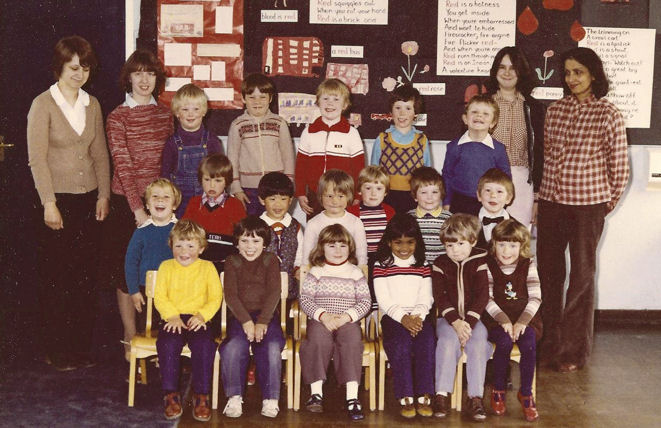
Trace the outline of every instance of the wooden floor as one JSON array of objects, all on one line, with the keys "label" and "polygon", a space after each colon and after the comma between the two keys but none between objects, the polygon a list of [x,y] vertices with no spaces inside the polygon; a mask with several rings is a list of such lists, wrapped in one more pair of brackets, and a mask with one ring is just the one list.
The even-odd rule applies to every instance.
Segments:
[{"label": "wooden floor", "polygon": [[[284,409],[286,400],[281,399],[281,414],[275,419],[268,419],[259,415],[261,403],[257,386],[248,387],[243,417],[233,420],[221,415],[225,400],[221,397],[220,409],[214,412],[210,422],[202,424],[193,420],[188,406],[180,421],[170,422],[163,420],[158,374],[155,368],[150,370],[151,384],[137,387],[135,408],[126,407],[128,366],[122,361],[118,348],[102,351],[98,367],[59,374],[37,359],[16,358],[0,367],[0,427],[37,426],[72,427],[76,426],[125,427],[175,426],[184,427],[213,426],[231,427],[236,426],[301,427],[344,426],[349,424],[343,408],[343,391],[331,382],[325,386],[326,412],[320,415],[311,414],[303,410],[296,412]],[[661,330],[657,327],[643,330],[615,327],[597,331],[593,355],[587,367],[577,373],[561,374],[548,370],[539,370],[537,388],[540,420],[532,425],[524,422],[514,391],[507,395],[508,413],[500,417],[489,415],[485,426],[516,427],[530,425],[549,427],[660,427],[661,423],[659,408],[661,389]],[[358,426],[420,426],[432,423],[450,427],[475,425],[454,412],[444,421],[416,419],[409,421],[399,417],[389,379],[386,391],[386,411],[366,412],[366,421],[353,423]],[[518,371],[515,366],[512,377],[516,389],[518,383]],[[367,394],[361,390],[361,399],[364,405],[368,404]],[[302,400],[306,399],[309,393],[306,388],[302,393]],[[189,381],[185,375],[182,380],[184,387]]]}]

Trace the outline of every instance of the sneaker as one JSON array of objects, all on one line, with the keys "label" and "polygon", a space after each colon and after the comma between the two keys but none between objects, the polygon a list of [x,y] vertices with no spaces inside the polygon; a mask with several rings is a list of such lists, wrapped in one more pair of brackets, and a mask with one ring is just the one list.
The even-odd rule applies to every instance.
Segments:
[{"label": "sneaker", "polygon": [[482,397],[469,397],[468,402],[466,408],[466,415],[471,419],[476,422],[480,422],[486,420],[486,413],[483,404]]},{"label": "sneaker", "polygon": [[499,416],[504,414],[506,410],[505,394],[505,390],[492,390],[491,398],[491,402],[490,402],[492,410],[493,410],[494,414]]},{"label": "sneaker", "polygon": [[317,394],[312,394],[310,398],[307,401],[305,405],[307,410],[313,413],[322,413],[323,411],[323,399],[321,395]]},{"label": "sneaker", "polygon": [[428,394],[426,394],[423,396],[418,398],[418,400],[416,404],[416,408],[417,414],[423,417],[432,417],[433,413],[431,406],[431,400]]},{"label": "sneaker", "polygon": [[207,394],[194,394],[193,405],[194,406],[193,413],[193,417],[195,420],[205,422],[210,420],[211,414],[211,410],[209,404],[209,398]]},{"label": "sneaker", "polygon": [[416,415],[416,410],[413,403],[413,398],[411,397],[406,397],[402,399],[403,401],[400,408],[400,415],[405,418],[410,419],[415,417]]},{"label": "sneaker", "polygon": [[169,420],[177,419],[182,415],[183,411],[181,404],[180,395],[178,392],[172,392],[167,394],[164,398],[164,403],[165,407],[164,414],[166,419]]},{"label": "sneaker", "polygon": [[360,420],[364,419],[364,415],[362,411],[362,407],[358,399],[351,399],[346,401],[348,418],[354,421]]},{"label": "sneaker", "polygon": [[262,401],[262,406],[261,415],[267,417],[274,418],[279,414],[278,400],[274,399],[266,399]]},{"label": "sneaker", "polygon": [[527,422],[532,422],[536,420],[540,417],[539,416],[533,396],[523,396],[519,390],[517,397],[520,402],[522,406],[524,416]]},{"label": "sneaker", "polygon": [[229,398],[227,403],[223,411],[224,415],[231,418],[239,418],[242,414],[242,396],[238,395],[234,395]]},{"label": "sneaker", "polygon": [[443,418],[449,414],[450,408],[450,399],[449,395],[444,396],[440,394],[435,394],[432,404],[433,416],[439,418]]},{"label": "sneaker", "polygon": [[256,367],[254,362],[251,362],[247,374],[247,385],[251,386],[256,384],[256,377],[255,370],[256,372]]}]

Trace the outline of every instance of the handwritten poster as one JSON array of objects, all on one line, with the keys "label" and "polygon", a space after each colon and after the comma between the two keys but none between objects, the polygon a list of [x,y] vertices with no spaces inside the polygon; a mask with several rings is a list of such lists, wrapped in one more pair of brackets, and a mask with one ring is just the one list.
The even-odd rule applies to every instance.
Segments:
[{"label": "handwritten poster", "polygon": [[316,96],[311,94],[299,93],[278,93],[278,114],[291,124],[297,124],[299,125],[313,122],[320,114],[319,108],[316,104]]},{"label": "handwritten poster", "polygon": [[331,24],[354,25],[388,25],[388,0],[311,0],[309,18],[311,24]]},{"label": "handwritten poster", "polygon": [[600,27],[586,27],[586,36],[578,45],[593,49],[602,59],[607,76],[611,83],[611,90],[606,97],[618,107],[624,116],[627,128],[649,128],[650,124],[654,63],[655,35],[655,29],[612,28]]},{"label": "handwritten poster", "polygon": [[494,57],[498,50],[505,46],[513,46],[515,42],[516,2],[509,0],[438,0],[437,75],[470,76],[484,76],[488,75]]}]

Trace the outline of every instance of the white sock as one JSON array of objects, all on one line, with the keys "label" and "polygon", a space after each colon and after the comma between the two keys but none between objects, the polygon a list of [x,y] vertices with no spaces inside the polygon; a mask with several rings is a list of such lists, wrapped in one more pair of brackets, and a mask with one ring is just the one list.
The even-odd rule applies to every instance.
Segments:
[{"label": "white sock", "polygon": [[446,397],[448,396],[448,392],[442,391],[437,391],[436,394],[439,395]]},{"label": "white sock", "polygon": [[400,403],[401,405],[405,405],[407,400],[411,399],[411,403],[413,401],[413,397],[409,397],[411,396],[408,397],[404,397],[400,399]]},{"label": "white sock", "polygon": [[346,383],[346,399],[348,400],[357,399],[358,397],[358,389],[359,385],[357,381],[350,381]]},{"label": "white sock", "polygon": [[311,389],[311,393],[312,395],[317,394],[323,397],[323,380],[319,380],[314,382],[310,384]]}]

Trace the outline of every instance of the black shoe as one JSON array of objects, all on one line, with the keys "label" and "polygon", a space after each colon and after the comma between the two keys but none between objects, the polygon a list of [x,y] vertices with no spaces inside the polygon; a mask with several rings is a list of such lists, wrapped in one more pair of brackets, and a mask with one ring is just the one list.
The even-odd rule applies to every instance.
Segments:
[{"label": "black shoe", "polygon": [[312,394],[310,398],[307,401],[305,405],[307,410],[310,412],[315,413],[322,413],[323,411],[323,399],[321,395],[317,394]]},{"label": "black shoe", "polygon": [[466,409],[466,416],[476,422],[481,422],[485,420],[487,415],[483,405],[482,397],[469,397]]},{"label": "black shoe", "polygon": [[364,415],[362,411],[362,407],[358,399],[352,399],[346,401],[348,415],[351,420],[355,421],[364,419]]},{"label": "black shoe", "polygon": [[448,396],[444,396],[440,394],[436,394],[433,399],[432,404],[433,416],[439,418],[444,418],[450,411],[451,404],[450,403],[450,398],[448,394]]},{"label": "black shoe", "polygon": [[50,365],[58,371],[63,372],[75,370],[78,366],[72,360],[68,355],[61,353],[54,353],[45,357],[45,362]]}]

